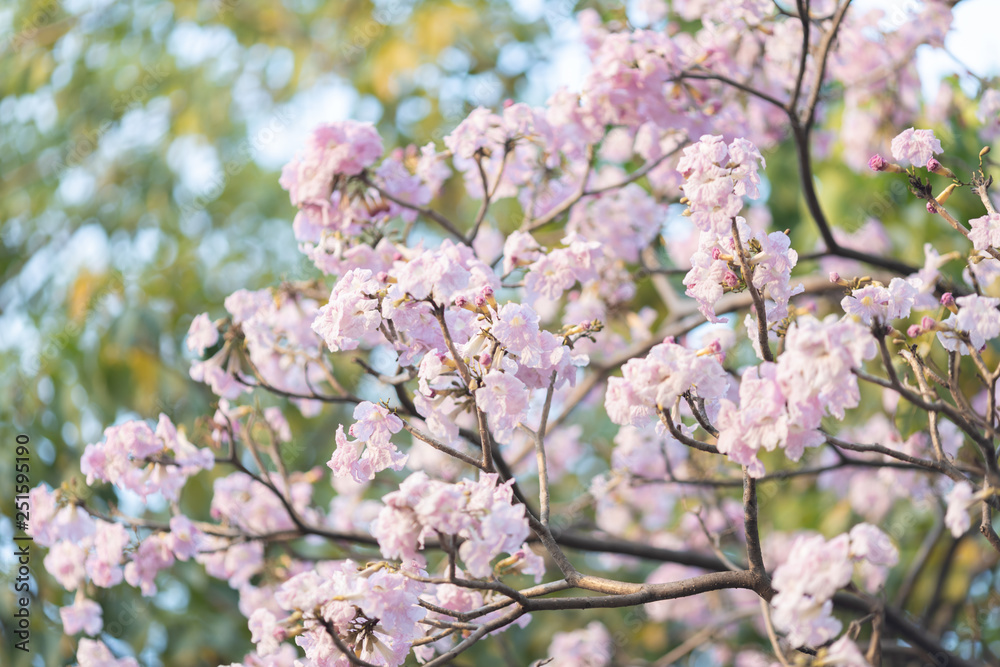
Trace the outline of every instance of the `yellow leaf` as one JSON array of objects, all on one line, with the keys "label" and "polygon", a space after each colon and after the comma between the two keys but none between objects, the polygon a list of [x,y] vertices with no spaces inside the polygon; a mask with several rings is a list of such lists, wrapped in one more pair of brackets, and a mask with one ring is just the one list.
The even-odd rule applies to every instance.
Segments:
[{"label": "yellow leaf", "polygon": [[90,273],[87,269],[82,269],[70,287],[67,296],[67,313],[71,321],[78,323],[86,318],[91,299],[96,291],[103,276]]},{"label": "yellow leaf", "polygon": [[477,23],[476,13],[469,7],[456,5],[448,3],[421,8],[414,16],[415,38],[417,48],[431,56],[436,56],[441,50],[455,42],[460,34],[470,32]]},{"label": "yellow leaf", "polygon": [[179,136],[186,134],[201,134],[201,122],[198,113],[193,105],[180,113],[176,118],[174,125],[174,135]]},{"label": "yellow leaf", "polygon": [[157,402],[159,373],[161,366],[160,359],[155,355],[139,347],[131,347],[128,352],[128,364],[132,372],[132,377],[136,391],[137,405],[143,414],[153,414]]},{"label": "yellow leaf", "polygon": [[419,62],[419,53],[412,45],[400,40],[393,40],[383,44],[375,55],[372,62],[372,82],[375,93],[381,99],[392,99],[399,94],[396,78],[398,74],[412,70]]}]

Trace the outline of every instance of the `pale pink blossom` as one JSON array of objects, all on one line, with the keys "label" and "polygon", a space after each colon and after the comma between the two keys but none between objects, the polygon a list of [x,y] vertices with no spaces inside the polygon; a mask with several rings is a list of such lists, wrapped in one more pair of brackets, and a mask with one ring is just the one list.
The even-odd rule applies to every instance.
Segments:
[{"label": "pale pink blossom", "polygon": [[970,220],[971,229],[968,236],[976,250],[988,250],[994,247],[1000,246],[1000,214],[996,213],[990,213],[990,214]]},{"label": "pale pink blossom", "polygon": [[823,659],[823,664],[827,664],[833,667],[870,667],[870,664],[864,656],[855,642],[851,640],[849,635],[846,634],[829,646]]},{"label": "pale pink blossom", "polygon": [[963,481],[956,484],[946,496],[947,508],[945,522],[953,537],[959,538],[971,527],[971,521],[968,510],[973,501],[973,487],[967,482]]},{"label": "pale pink blossom", "polygon": [[372,272],[366,269],[350,270],[336,283],[328,303],[319,309],[316,319],[312,325],[313,330],[322,337],[331,351],[350,350],[357,348],[364,336],[378,329],[382,321],[379,310],[379,300],[373,297],[378,293],[380,286],[372,277]]},{"label": "pale pink blossom", "polygon": [[79,642],[76,655],[79,667],[138,667],[139,663],[134,658],[128,657],[116,659],[107,646],[102,641],[83,638]]},{"label": "pale pink blossom", "polygon": [[83,632],[91,637],[100,633],[103,626],[102,610],[99,604],[91,600],[78,595],[73,604],[59,609],[64,631],[67,635],[73,635]]},{"label": "pale pink blossom", "polygon": [[598,621],[593,621],[584,628],[578,630],[555,633],[549,647],[548,654],[554,665],[573,665],[577,667],[606,667],[611,664],[614,651],[611,635],[602,623]]},{"label": "pale pink blossom", "polygon": [[186,344],[189,350],[193,351],[199,357],[204,355],[206,349],[214,346],[219,339],[218,331],[206,313],[202,313],[194,318],[189,330]]},{"label": "pale pink blossom", "polygon": [[933,130],[916,130],[912,127],[897,135],[892,141],[892,155],[898,162],[907,162],[917,167],[924,167],[933,156],[943,151],[940,142],[934,135]]},{"label": "pale pink blossom", "polygon": [[483,377],[483,386],[475,391],[477,405],[487,415],[491,428],[501,434],[508,433],[514,429],[519,421],[523,420],[528,406],[529,392],[524,383],[511,374],[498,371],[491,371]]}]

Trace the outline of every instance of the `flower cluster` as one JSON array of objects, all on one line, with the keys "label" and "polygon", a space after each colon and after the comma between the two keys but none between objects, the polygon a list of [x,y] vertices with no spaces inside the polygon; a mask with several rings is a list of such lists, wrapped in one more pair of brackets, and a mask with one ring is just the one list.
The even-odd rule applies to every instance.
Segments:
[{"label": "flower cluster", "polygon": [[711,401],[721,398],[729,387],[729,379],[717,356],[710,351],[705,353],[687,349],[669,339],[653,347],[647,356],[641,359],[630,359],[622,368],[622,378],[609,378],[605,402],[609,418],[616,424],[623,425],[643,426],[654,420],[657,412],[670,409],[680,396],[688,392],[694,392],[699,398]]},{"label": "flower cluster", "polygon": [[[371,663],[393,667],[403,664],[414,640],[424,634],[418,624],[427,612],[418,605],[418,597],[424,589],[423,584],[401,572],[394,572],[382,567],[363,568],[351,560],[318,562],[315,567],[291,577],[279,586],[273,598],[279,609],[287,614],[281,619],[269,607],[259,607],[249,615],[249,625],[259,656],[269,656],[280,652],[283,642],[292,636],[312,665],[333,665],[344,667],[351,664],[331,635],[336,635],[344,646],[358,657]],[[291,625],[302,622],[301,631],[292,633]]]},{"label": "flower cluster", "polygon": [[179,491],[190,476],[201,470],[212,469],[215,457],[210,450],[197,448],[188,441],[183,431],[178,431],[166,415],[161,414],[155,432],[144,421],[131,421],[105,430],[105,441],[87,446],[81,460],[81,470],[87,477],[88,485],[97,480],[109,482],[121,489],[133,492],[144,498],[160,492],[167,500],[177,500]]},{"label": "flower cluster", "polygon": [[898,563],[898,552],[889,539],[881,530],[869,524],[858,524],[847,534],[842,534],[828,541],[819,535],[798,537],[792,544],[784,563],[775,570],[772,583],[777,593],[772,600],[775,624],[786,633],[787,640],[793,646],[820,646],[836,637],[842,628],[841,622],[832,616],[832,599],[835,593],[851,581],[856,569],[860,572],[864,587],[874,593],[884,584],[889,568]]},{"label": "flower cluster", "polygon": [[853,291],[840,302],[845,313],[856,316],[867,326],[875,322],[886,324],[894,320],[905,318],[909,315],[917,294],[917,288],[911,282],[901,278],[893,278],[887,287],[878,282],[869,283]]},{"label": "flower cluster", "polygon": [[[354,410],[354,417],[357,421],[350,427],[350,433],[357,440],[348,440],[341,425],[336,432],[336,449],[328,464],[336,477],[350,475],[359,483],[374,478],[375,473],[390,468],[397,471],[402,469],[407,457],[396,449],[390,440],[393,434],[398,433],[402,428],[402,421],[383,406],[361,401]],[[360,451],[364,444],[364,454]]]},{"label": "flower cluster", "polygon": [[685,181],[683,188],[692,220],[698,229],[715,237],[729,236],[733,220],[743,208],[743,196],[758,199],[760,179],[758,172],[766,163],[757,147],[745,139],[736,139],[727,146],[722,136],[705,135],[696,143],[684,149],[684,153],[677,166]]},{"label": "flower cluster", "polygon": [[459,539],[458,554],[470,575],[480,578],[488,577],[493,571],[492,561],[501,553],[520,554],[520,562],[517,566],[521,571],[540,577],[545,570],[541,560],[523,543],[530,533],[522,504],[512,504],[511,482],[498,484],[497,475],[482,475],[478,482],[463,481],[456,484],[450,484],[430,479],[422,471],[411,475],[394,491],[383,498],[385,505],[372,528],[372,533],[378,541],[383,556],[423,564],[424,558],[419,552],[428,537],[440,535]]},{"label": "flower cluster", "polygon": [[740,405],[723,398],[720,403],[718,422],[719,431],[718,448],[732,460],[747,467],[753,477],[764,475],[764,467],[756,455],[762,449],[769,451],[781,446],[789,459],[797,461],[806,447],[816,447],[826,440],[819,430],[821,419],[828,414],[842,418],[846,408],[856,406],[860,397],[857,380],[851,371],[875,355],[875,342],[869,332],[853,321],[830,318],[824,321],[804,316],[790,326],[785,339],[785,350],[775,363],[765,362],[744,372],[740,384]]}]

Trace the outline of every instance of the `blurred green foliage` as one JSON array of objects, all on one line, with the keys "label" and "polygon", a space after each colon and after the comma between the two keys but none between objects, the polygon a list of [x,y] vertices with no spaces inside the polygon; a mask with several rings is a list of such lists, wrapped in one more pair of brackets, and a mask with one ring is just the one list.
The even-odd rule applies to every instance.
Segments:
[{"label": "blurred green foliage", "polygon": [[[74,0],[66,2],[14,0],[0,7],[0,222],[0,448],[6,452],[18,432],[32,436],[34,484],[75,478],[80,491],[79,459],[85,444],[100,439],[104,427],[128,416],[151,418],[164,411],[196,440],[213,400],[206,388],[189,380],[182,340],[193,315],[205,311],[217,314],[228,293],[315,275],[297,252],[290,224],[294,211],[277,182],[280,167],[315,123],[351,116],[376,122],[388,147],[439,140],[476,105],[497,105],[509,97],[540,104],[551,87],[551,56],[578,3],[572,0],[537,3],[500,0],[286,0],[124,1]],[[131,645],[145,665],[218,665],[240,660],[250,645],[245,619],[234,612],[238,594],[189,562],[160,575],[161,594],[145,599],[126,586],[91,592],[105,610],[105,642]],[[847,171],[834,153],[816,166],[824,208],[834,224],[853,232],[869,217],[880,218],[904,259],[919,265],[927,240],[946,250],[958,241],[893,179]],[[785,144],[767,158],[774,228],[791,228],[795,247],[810,249],[818,238],[800,197],[794,153]],[[57,608],[72,598],[47,577],[39,577],[33,616],[32,655],[13,664],[57,665],[70,663],[75,640],[61,637]],[[781,490],[811,498],[765,514],[780,529],[808,526],[839,531],[850,521],[847,505],[823,516],[820,494],[803,481]],[[328,409],[306,429],[289,410],[297,447],[291,466],[301,470],[324,465],[341,412]],[[936,128],[949,143],[948,156],[970,169],[980,148],[974,138],[974,109],[955,81],[950,126]],[[544,655],[546,638],[515,629],[455,664],[511,664],[507,655]],[[639,636],[633,653],[656,657],[680,638],[653,628]],[[190,515],[207,519],[211,488],[190,484],[183,499]],[[948,204],[960,220],[982,215],[974,198],[966,192]],[[0,456],[0,499],[9,498],[12,456]],[[633,630],[629,615],[600,613],[612,633]],[[0,594],[0,618],[9,619],[13,601],[6,580]],[[613,434],[595,432],[594,448],[605,453]],[[577,627],[595,616],[571,615],[557,624]],[[10,523],[0,522],[0,541],[9,540]],[[932,591],[918,589],[913,597],[918,606]],[[904,562],[920,543],[903,544]],[[458,206],[452,187],[443,206]],[[31,567],[42,573],[40,548]]]},{"label": "blurred green foliage", "polygon": [[[191,428],[199,416],[210,414],[211,394],[188,378],[182,340],[193,314],[218,311],[227,293],[315,275],[297,252],[290,224],[294,211],[277,182],[280,168],[315,123],[353,116],[376,122],[388,146],[439,139],[474,106],[530,94],[531,79],[545,67],[553,25],[569,18],[573,3],[553,4],[537,15],[519,13],[503,0],[190,1],[17,0],[0,5],[0,390],[3,452],[18,432],[30,434],[33,449],[32,482],[56,485],[78,473],[84,444],[99,440],[104,427],[127,416],[154,417],[161,411]],[[189,564],[164,576],[161,595],[145,600],[127,586],[95,594],[105,610],[105,633],[134,647],[144,664],[217,665],[241,659],[249,644],[245,620],[233,613],[237,594]],[[46,577],[39,577],[39,597],[33,602],[33,660],[16,664],[55,665],[69,663],[76,642],[61,637],[56,608],[72,598]],[[190,487],[185,497],[193,515],[206,518],[211,489]],[[316,430],[301,466],[322,464],[315,452],[329,449],[322,431]],[[7,499],[13,456],[0,459],[0,488]],[[0,616],[8,619],[13,597],[6,583],[0,593]],[[10,523],[2,520],[0,539],[9,540]],[[40,548],[31,567],[42,573]],[[0,663],[9,657],[5,638]]]}]

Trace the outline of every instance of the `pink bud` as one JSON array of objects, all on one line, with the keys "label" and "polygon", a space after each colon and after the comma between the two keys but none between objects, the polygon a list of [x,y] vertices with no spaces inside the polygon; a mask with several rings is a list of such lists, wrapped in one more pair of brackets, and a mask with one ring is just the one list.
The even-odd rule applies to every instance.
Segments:
[{"label": "pink bud", "polygon": [[731,271],[727,271],[723,278],[723,284],[731,288],[735,287],[739,284],[739,280],[735,273]]},{"label": "pink bud", "polygon": [[483,287],[482,293],[484,297],[489,298],[494,296],[494,291],[492,287],[488,285]]},{"label": "pink bud", "polygon": [[399,261],[403,259],[403,254],[397,251],[393,255],[393,261]]},{"label": "pink bud", "polygon": [[834,283],[838,283],[840,280],[839,272],[833,271],[829,273],[829,278],[830,282]]},{"label": "pink bud", "polygon": [[722,252],[720,248],[716,247],[714,248],[713,248],[711,253],[713,261],[714,260],[718,260],[721,256]]},{"label": "pink bud", "polygon": [[924,329],[918,324],[914,324],[909,326],[907,330],[907,336],[911,338],[917,337],[924,333]]},{"label": "pink bud", "polygon": [[481,364],[486,367],[490,366],[492,362],[492,357],[489,352],[483,352],[479,358]]},{"label": "pink bud", "polygon": [[941,168],[941,163],[934,158],[930,158],[927,163],[926,167],[928,171],[935,172]]},{"label": "pink bud", "polygon": [[875,154],[869,159],[868,164],[869,168],[874,171],[879,172],[887,170],[888,163],[881,155]]},{"label": "pink bud", "polygon": [[388,278],[388,273],[384,271],[380,271],[376,276],[377,281],[383,283],[387,282]]},{"label": "pink bud", "polygon": [[955,301],[952,292],[946,292],[941,296],[940,301],[941,305],[948,307],[954,305]]},{"label": "pink bud", "polygon": [[936,325],[936,321],[932,318],[928,316],[924,316],[920,323],[920,327],[925,330],[929,331],[934,329]]},{"label": "pink bud", "polygon": [[933,214],[937,214],[936,208],[933,202],[929,201],[928,202],[926,206],[928,212]]},{"label": "pink bud", "polygon": [[482,307],[486,305],[487,301],[484,296],[480,294],[475,297],[474,304],[478,307]]},{"label": "pink bud", "polygon": [[468,301],[464,296],[457,296],[454,300],[454,305],[461,308],[467,305]]},{"label": "pink bud", "polygon": [[718,354],[722,352],[722,348],[721,343],[717,340],[713,340],[708,346],[709,351],[714,354]]}]

